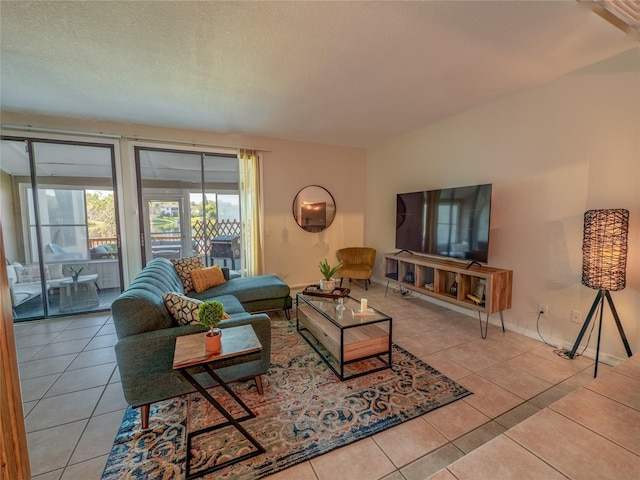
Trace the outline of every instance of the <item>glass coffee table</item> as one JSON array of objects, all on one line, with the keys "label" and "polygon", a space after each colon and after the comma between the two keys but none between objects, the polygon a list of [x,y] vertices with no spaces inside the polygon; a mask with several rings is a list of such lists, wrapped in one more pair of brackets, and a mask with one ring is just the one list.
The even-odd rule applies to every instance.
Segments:
[{"label": "glass coffee table", "polygon": [[323,360],[342,381],[388,368],[392,365],[392,318],[370,307],[366,313],[360,312],[360,301],[348,296],[335,299],[306,295],[300,293],[296,294],[296,329],[319,354]]}]

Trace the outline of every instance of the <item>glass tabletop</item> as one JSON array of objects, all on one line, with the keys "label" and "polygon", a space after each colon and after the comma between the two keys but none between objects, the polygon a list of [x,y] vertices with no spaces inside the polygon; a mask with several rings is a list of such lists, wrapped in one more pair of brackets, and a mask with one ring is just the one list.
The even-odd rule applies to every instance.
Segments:
[{"label": "glass tabletop", "polygon": [[[342,327],[346,327],[371,323],[389,320],[389,316],[369,306],[366,312],[360,312],[361,301],[350,296],[334,299],[297,294],[298,302],[302,302],[311,306],[320,312],[338,326]],[[341,305],[344,309],[340,309]]]}]

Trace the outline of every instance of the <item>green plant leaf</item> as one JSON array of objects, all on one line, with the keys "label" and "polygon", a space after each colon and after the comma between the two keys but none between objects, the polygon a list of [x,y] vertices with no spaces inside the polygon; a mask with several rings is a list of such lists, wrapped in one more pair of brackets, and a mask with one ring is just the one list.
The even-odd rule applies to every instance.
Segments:
[{"label": "green plant leaf", "polygon": [[340,261],[334,268],[330,266],[326,258],[318,264],[318,266],[320,271],[326,280],[331,280],[332,276],[342,268],[344,262]]},{"label": "green plant leaf", "polygon": [[212,329],[218,326],[224,317],[225,310],[222,302],[216,300],[204,302],[198,309],[198,317],[199,323],[208,328]]}]

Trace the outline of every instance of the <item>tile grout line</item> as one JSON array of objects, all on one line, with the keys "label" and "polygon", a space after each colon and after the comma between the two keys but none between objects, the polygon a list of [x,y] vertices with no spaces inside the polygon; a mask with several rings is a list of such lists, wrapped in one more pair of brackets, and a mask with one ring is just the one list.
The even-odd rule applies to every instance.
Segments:
[{"label": "tile grout line", "polygon": [[[61,476],[63,476],[67,468],[71,465],[75,465],[82,462],[71,464],[71,460],[74,454],[77,450],[82,438],[86,431],[95,413],[97,407],[100,401],[103,397],[107,387],[114,374],[115,368],[110,375],[105,385],[102,385],[102,391],[90,415],[85,419],[80,419],[55,425],[30,432],[29,433],[34,433],[43,431],[52,428],[58,427],[62,425],[68,425],[80,421],[85,421],[85,423],[74,447],[71,451],[64,467],[45,471],[38,475],[45,475],[62,469]],[[69,370],[69,368],[90,343],[97,337],[100,331],[108,321],[109,316],[105,321],[91,337],[85,346],[80,352],[76,352],[74,359],[70,361],[66,368],[62,372],[58,372],[58,377],[54,383],[46,390],[30,410],[30,414],[45,397],[47,398],[52,398],[70,393],[74,393],[95,388],[98,387],[91,387],[73,391],[74,392],[67,392],[56,395],[50,397],[46,397],[46,395],[56,384],[60,379],[64,373],[71,372],[78,369]],[[53,337],[48,344],[44,345],[41,349],[55,342],[53,340],[59,336],[62,332],[74,330],[74,328],[70,328],[78,319],[72,319],[67,327],[59,332],[59,334]],[[48,358],[53,358],[65,355],[67,354],[63,354]],[[82,461],[87,461],[92,459],[86,459]],[[102,455],[98,455],[99,456],[91,458],[97,458]],[[104,364],[111,363],[113,362],[107,362]],[[36,379],[40,377],[32,377]],[[88,352],[93,350],[86,350]],[[25,418],[29,416],[29,413]]]}]

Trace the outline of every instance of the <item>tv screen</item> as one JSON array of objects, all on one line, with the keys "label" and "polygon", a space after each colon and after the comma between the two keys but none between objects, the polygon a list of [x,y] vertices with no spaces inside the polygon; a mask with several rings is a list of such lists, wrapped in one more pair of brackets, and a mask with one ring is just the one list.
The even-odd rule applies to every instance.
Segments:
[{"label": "tv screen", "polygon": [[492,184],[470,186],[397,194],[396,248],[413,252],[487,263],[489,242]]}]

